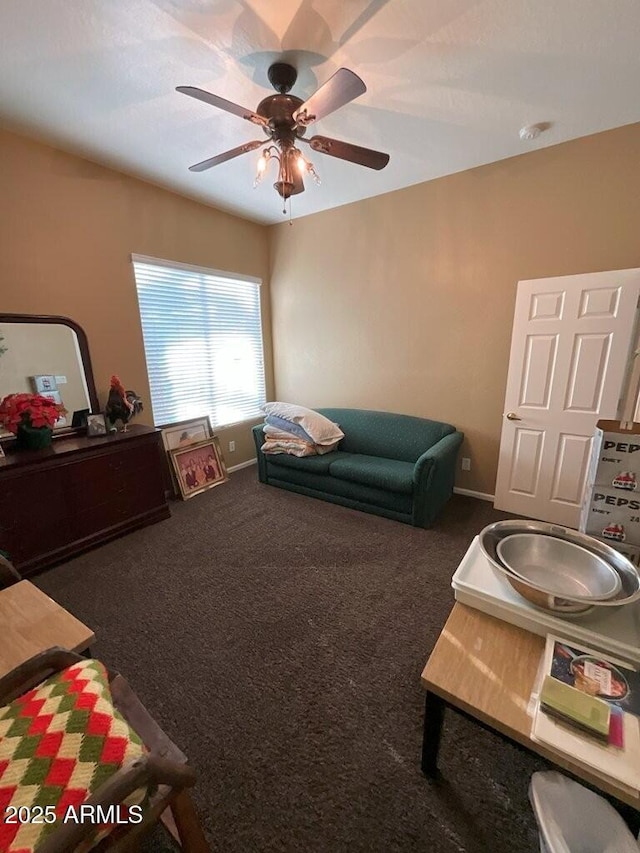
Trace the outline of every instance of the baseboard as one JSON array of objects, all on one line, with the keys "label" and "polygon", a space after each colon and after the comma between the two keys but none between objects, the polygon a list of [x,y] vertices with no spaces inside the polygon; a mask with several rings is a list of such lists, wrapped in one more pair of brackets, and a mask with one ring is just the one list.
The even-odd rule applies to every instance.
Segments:
[{"label": "baseboard", "polygon": [[232,473],[235,471],[248,467],[252,465],[257,464],[257,459],[252,459],[247,461],[243,462],[231,467],[227,468],[227,473]]},{"label": "baseboard", "polygon": [[467,489],[455,487],[453,488],[454,493],[475,498],[478,499],[488,501],[493,503],[495,499],[494,495],[489,494]]}]

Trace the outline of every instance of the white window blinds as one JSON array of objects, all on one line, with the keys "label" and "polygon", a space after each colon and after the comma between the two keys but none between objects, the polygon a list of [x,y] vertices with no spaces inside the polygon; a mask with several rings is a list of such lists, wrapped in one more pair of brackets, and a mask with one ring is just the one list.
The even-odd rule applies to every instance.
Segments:
[{"label": "white window blinds", "polygon": [[208,414],[214,428],[260,416],[260,407],[266,402],[260,304],[260,284],[258,280],[230,276],[211,270],[133,255],[133,259],[155,423],[166,424]]}]

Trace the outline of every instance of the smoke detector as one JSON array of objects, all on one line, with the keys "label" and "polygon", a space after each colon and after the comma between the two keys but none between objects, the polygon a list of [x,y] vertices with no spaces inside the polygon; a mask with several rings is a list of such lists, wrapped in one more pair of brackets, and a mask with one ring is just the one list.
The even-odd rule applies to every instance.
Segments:
[{"label": "smoke detector", "polygon": [[522,127],[519,132],[519,136],[521,140],[525,141],[529,141],[534,139],[538,137],[545,128],[542,124],[533,124]]}]

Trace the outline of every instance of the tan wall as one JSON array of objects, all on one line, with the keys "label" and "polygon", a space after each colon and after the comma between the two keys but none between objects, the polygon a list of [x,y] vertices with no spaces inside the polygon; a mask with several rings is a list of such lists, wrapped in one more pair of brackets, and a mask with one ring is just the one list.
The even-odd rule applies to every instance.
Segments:
[{"label": "tan wall", "polygon": [[[130,255],[136,253],[263,278],[264,330],[268,395],[273,387],[268,286],[268,236],[265,228],[14,134],[0,131],[1,208],[0,249],[0,312],[66,315],[80,324],[87,333],[99,398],[104,406],[112,372],[120,375],[126,387],[135,389],[145,400],[145,410],[140,422],[153,423],[141,327]],[[247,425],[221,432],[222,447],[229,467],[254,456]],[[228,440],[237,441],[236,453],[229,453]]]},{"label": "tan wall", "polygon": [[462,454],[472,458],[472,471],[458,472],[457,485],[491,494],[494,489],[515,294],[517,280],[640,266],[640,123],[489,165],[339,208],[271,228],[271,282],[277,398],[312,406],[341,405],[396,411],[450,421],[467,434]]}]

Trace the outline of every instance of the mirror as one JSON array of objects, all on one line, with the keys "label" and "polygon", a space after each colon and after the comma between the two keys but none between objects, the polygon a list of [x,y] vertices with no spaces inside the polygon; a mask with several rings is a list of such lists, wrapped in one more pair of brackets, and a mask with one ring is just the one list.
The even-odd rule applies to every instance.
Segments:
[{"label": "mirror", "polygon": [[[67,410],[66,416],[57,422],[56,431],[68,429],[72,424],[73,413],[81,410],[100,411],[91,366],[87,339],[83,329],[73,321],[64,317],[9,314],[0,314],[0,399],[11,393],[40,393],[62,403]],[[11,435],[0,428],[0,438]]]}]

